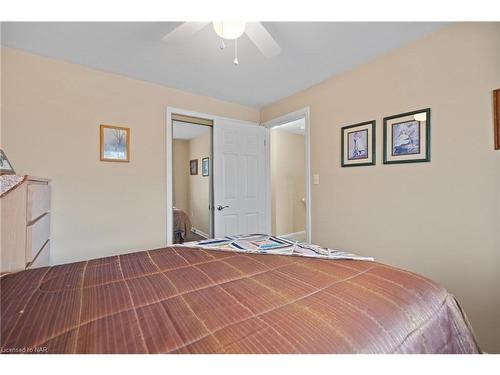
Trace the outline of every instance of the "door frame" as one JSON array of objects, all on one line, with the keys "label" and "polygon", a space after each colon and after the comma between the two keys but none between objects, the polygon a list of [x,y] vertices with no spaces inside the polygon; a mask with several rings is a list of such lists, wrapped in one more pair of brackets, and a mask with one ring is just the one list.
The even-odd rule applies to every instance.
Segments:
[{"label": "door frame", "polygon": [[[232,120],[257,126],[262,126],[258,122],[236,119],[188,110],[180,108],[167,106],[166,109],[166,244],[169,245],[173,243],[173,149],[172,114],[176,114],[207,119],[213,121],[211,155],[209,166],[211,182],[210,180],[211,224],[210,229],[211,233],[215,233],[214,224],[215,226],[214,207],[214,172],[216,172],[214,168],[214,130],[217,123],[222,120]],[[265,210],[268,211],[267,200],[267,192],[265,192]],[[266,224],[269,219],[266,213]],[[266,144],[267,142],[267,133],[266,135]],[[266,165],[269,163],[266,159]]]},{"label": "door frame", "polygon": [[306,221],[306,241],[310,243],[312,239],[311,216],[312,218],[311,199],[311,180],[310,137],[310,107],[306,107],[270,120],[262,124],[262,125],[266,127],[266,182],[267,186],[266,191],[266,205],[267,209],[266,222],[267,231],[271,234],[272,229],[272,225],[271,221],[272,217],[272,209],[271,198],[272,194],[271,187],[271,172],[270,141],[270,132],[272,128],[294,121],[304,118],[305,122],[305,164],[306,168],[305,173],[305,179]]},{"label": "door frame", "polygon": [[[173,243],[173,133],[172,114],[176,114],[212,120],[214,126],[218,117],[208,114],[192,111],[174,107],[167,107],[166,112],[166,232],[166,244],[169,245]],[[211,153],[209,161],[210,185],[209,193],[210,211],[210,233],[214,233],[213,200],[213,157],[214,153],[213,144],[213,126],[211,132]]]}]

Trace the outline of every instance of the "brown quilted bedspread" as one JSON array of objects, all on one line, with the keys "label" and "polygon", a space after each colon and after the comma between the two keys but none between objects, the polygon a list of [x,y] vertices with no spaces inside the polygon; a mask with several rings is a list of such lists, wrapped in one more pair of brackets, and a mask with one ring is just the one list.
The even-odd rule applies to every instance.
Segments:
[{"label": "brown quilted bedspread", "polygon": [[1,294],[1,349],[3,353],[28,352],[71,353],[475,353],[479,351],[467,322],[456,302],[444,289],[426,278],[378,263],[346,260],[340,261],[273,255],[244,254],[176,247],[141,252],[57,266],[29,270],[4,276],[0,280]]}]

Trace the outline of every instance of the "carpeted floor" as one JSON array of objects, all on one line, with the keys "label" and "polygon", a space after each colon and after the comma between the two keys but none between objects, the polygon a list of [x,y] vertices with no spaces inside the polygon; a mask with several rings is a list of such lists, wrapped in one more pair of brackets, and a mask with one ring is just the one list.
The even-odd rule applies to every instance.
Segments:
[{"label": "carpeted floor", "polygon": [[180,235],[178,235],[174,234],[174,243],[179,243],[195,241],[200,241],[206,239],[206,238],[202,236],[191,231],[190,234],[187,235],[185,240],[181,242]]},{"label": "carpeted floor", "polygon": [[206,238],[202,236],[191,231],[191,232],[187,237],[185,241],[186,242],[196,241],[200,241],[206,239]]}]

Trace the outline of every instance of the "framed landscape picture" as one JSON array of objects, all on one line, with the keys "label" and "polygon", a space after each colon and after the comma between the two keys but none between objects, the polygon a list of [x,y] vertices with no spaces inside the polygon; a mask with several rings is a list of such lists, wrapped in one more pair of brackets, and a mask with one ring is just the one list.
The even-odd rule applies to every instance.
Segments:
[{"label": "framed landscape picture", "polygon": [[209,176],[209,157],[207,157],[202,159],[202,176],[204,177]]},{"label": "framed landscape picture", "polygon": [[341,167],[348,167],[372,165],[375,165],[376,161],[375,156],[375,148],[376,144],[375,139],[375,129],[376,125],[375,120],[342,127],[341,130]]},{"label": "framed landscape picture", "polygon": [[194,160],[190,160],[190,175],[198,175],[198,159],[192,159]]},{"label": "framed landscape picture", "polygon": [[384,164],[405,163],[426,162],[430,162],[430,131],[431,117],[430,108],[404,113],[384,118],[383,141],[383,160]]},{"label": "framed landscape picture", "polygon": [[129,162],[130,158],[130,128],[107,125],[100,125],[100,161],[123,162]]}]

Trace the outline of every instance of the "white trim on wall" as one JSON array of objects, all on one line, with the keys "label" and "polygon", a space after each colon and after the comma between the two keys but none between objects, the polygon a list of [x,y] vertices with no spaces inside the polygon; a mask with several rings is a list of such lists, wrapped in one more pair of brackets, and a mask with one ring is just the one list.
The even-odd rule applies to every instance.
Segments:
[{"label": "white trim on wall", "polygon": [[193,227],[191,230],[192,230],[192,232],[206,238],[207,239],[211,238],[209,237],[211,236],[206,233],[204,233],[204,232]]},{"label": "white trim on wall", "polygon": [[311,204],[311,195],[310,140],[310,111],[309,107],[306,107],[297,111],[286,114],[268,121],[262,124],[266,129],[266,181],[267,187],[266,192],[267,218],[266,225],[268,233],[271,233],[272,229],[271,218],[271,193],[270,142],[270,132],[271,128],[304,118],[305,122],[305,139],[306,145],[305,149],[306,155],[305,154],[306,168],[305,174],[306,224],[306,241],[311,243],[312,239],[311,220],[312,215]]}]

